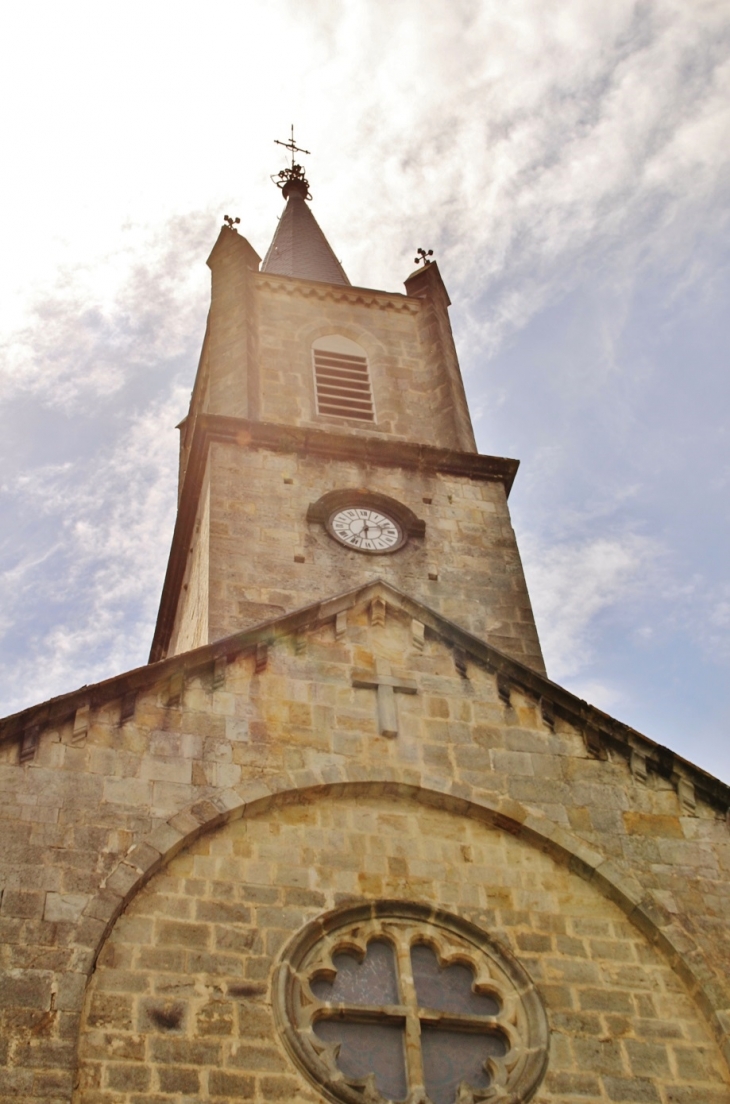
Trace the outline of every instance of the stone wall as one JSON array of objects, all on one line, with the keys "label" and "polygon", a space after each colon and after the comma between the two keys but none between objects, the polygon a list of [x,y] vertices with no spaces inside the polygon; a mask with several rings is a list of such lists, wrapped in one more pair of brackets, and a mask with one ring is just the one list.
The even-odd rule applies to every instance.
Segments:
[{"label": "stone wall", "polygon": [[[432,383],[424,366],[415,317],[422,308],[421,303],[409,301],[405,296],[373,296],[369,305],[342,289],[325,288],[328,294],[314,297],[307,282],[262,276],[259,280],[259,342],[262,420],[293,425],[318,423],[344,426],[356,432],[394,434],[405,439],[422,440],[426,434],[428,387]],[[362,345],[367,354],[377,420],[375,424],[317,414],[315,401],[312,344],[316,339],[330,334],[340,334]],[[415,425],[408,424],[408,402],[417,404],[414,413]],[[392,298],[396,309],[383,309]]]},{"label": "stone wall", "polygon": [[[263,620],[310,603],[325,594],[338,594],[374,577],[381,577],[501,650],[540,671],[545,671],[522,567],[502,484],[442,473],[304,456],[214,443],[210,453],[210,594],[209,639],[216,640]],[[404,548],[392,555],[369,556],[337,545],[320,523],[307,521],[307,508],[328,491],[359,488],[391,496],[426,522],[425,538],[413,537]]]},{"label": "stone wall", "polygon": [[204,478],[199,500],[192,541],[189,548],[187,566],[184,576],[170,644],[170,654],[176,654],[196,648],[208,642],[209,638],[210,596],[210,533],[211,529],[210,506],[210,490],[208,480]]},{"label": "stone wall", "polygon": [[[258,256],[236,232],[223,228],[209,261],[213,274],[211,311],[190,411],[182,431],[180,468],[183,487],[173,552],[181,529],[197,511],[197,525],[183,554],[188,564],[183,575],[178,563],[175,587],[164,591],[163,632],[156,634],[153,656],[177,654],[379,574],[400,586],[413,585],[413,594],[537,670],[545,671],[505,497],[500,486],[377,464],[378,441],[422,443],[472,456],[476,449],[448,315],[448,297],[435,263],[409,278],[407,295],[325,284],[257,272]],[[362,556],[344,551],[305,521],[306,505],[337,487],[353,487],[398,497],[427,522],[427,537],[390,557],[377,557],[368,568]],[[245,428],[237,447],[215,445],[207,465],[212,504],[208,531],[203,506],[205,487],[185,478],[200,416],[210,414],[278,426],[336,431],[353,441],[373,441],[372,459],[363,463],[333,462],[331,458],[270,455],[259,449],[246,450]],[[377,422],[317,415],[311,344],[332,332],[354,340],[367,351]]]},{"label": "stone wall", "polygon": [[[193,414],[208,412],[292,425],[331,424],[358,433],[375,433],[412,441],[427,441],[441,447],[476,451],[446,308],[448,301],[443,285],[419,287],[418,296],[351,288],[256,272],[258,258],[246,241],[234,232],[223,230],[209,261],[213,274],[211,308],[203,366],[206,382],[194,397]],[[317,414],[314,393],[312,343],[318,338],[334,332],[360,343],[367,351],[377,417],[375,425]]]},{"label": "stone wall", "polygon": [[[281,635],[223,662],[198,654],[196,670],[170,662],[148,672],[132,713],[123,718],[124,697],[95,706],[76,701],[68,720],[41,729],[34,758],[19,766],[17,739],[0,744],[0,815],[3,819],[0,1016],[0,1102],[68,1104],[74,1089],[80,1019],[84,1104],[216,1098],[294,1093],[314,1098],[272,1033],[268,1009],[268,971],[283,942],[297,925],[338,899],[395,894],[439,903],[477,921],[516,953],[540,988],[553,1029],[549,1070],[538,1100],[639,1100],[709,1104],[729,1100],[718,1050],[730,1025],[728,933],[730,848],[724,810],[696,795],[688,774],[670,776],[598,746],[560,715],[546,721],[538,699],[503,685],[475,655],[456,652],[447,634],[426,628],[391,594],[327,612],[305,632]],[[353,686],[354,674],[385,663],[417,692],[396,694],[398,735],[381,736],[375,690]],[[179,1025],[166,1025],[162,1002],[184,1005]],[[190,970],[200,987],[186,990]],[[100,965],[86,982],[101,947]]]},{"label": "stone wall", "polygon": [[238,821],[196,842],[143,890],[116,926],[103,951],[87,995],[82,1026],[78,1104],[135,1104],[143,1093],[160,1104],[193,1095],[194,1099],[316,1102],[322,1099],[286,1053],[271,1010],[271,979],[277,960],[292,935],[308,921],[351,897],[406,898],[455,910],[495,936],[518,957],[537,983],[547,1007],[551,1033],[549,1069],[535,1104],[563,1104],[565,1100],[666,1102],[684,1100],[716,1104],[730,1100],[727,1073],[715,1041],[670,966],[614,905],[588,884],[524,841],[460,815],[402,799],[364,795],[354,797],[313,796]]}]

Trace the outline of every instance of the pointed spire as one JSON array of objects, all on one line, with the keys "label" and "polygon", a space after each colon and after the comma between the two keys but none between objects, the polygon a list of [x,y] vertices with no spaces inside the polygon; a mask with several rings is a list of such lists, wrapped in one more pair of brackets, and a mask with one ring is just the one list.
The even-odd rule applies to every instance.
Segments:
[{"label": "pointed spire", "polygon": [[307,204],[302,192],[290,185],[287,203],[260,271],[270,273],[344,285],[351,285],[349,280]]},{"label": "pointed spire", "polygon": [[291,152],[291,167],[280,171],[275,181],[287,203],[261,268],[262,272],[350,286],[350,282],[306,202],[310,198],[309,187],[302,166],[294,163],[294,152],[310,152],[295,146],[293,128],[290,142],[275,142]]}]

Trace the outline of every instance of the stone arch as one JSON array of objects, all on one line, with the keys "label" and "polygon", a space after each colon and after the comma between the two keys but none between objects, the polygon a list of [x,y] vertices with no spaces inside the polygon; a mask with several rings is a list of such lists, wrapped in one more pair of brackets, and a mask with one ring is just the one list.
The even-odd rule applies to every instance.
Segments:
[{"label": "stone arch", "polygon": [[315,349],[323,349],[329,351],[333,351],[353,354],[367,356],[367,350],[359,343],[345,336],[336,329],[331,332],[323,335],[315,339],[312,344]]},{"label": "stone arch", "polygon": [[724,991],[714,981],[706,962],[676,920],[643,891],[638,881],[622,873],[615,863],[562,827],[508,797],[492,801],[460,784],[458,793],[451,792],[447,783],[440,789],[393,776],[367,780],[323,781],[306,771],[306,777],[278,778],[218,792],[178,813],[130,848],[84,910],[73,966],[78,982],[68,988],[74,993],[68,1011],[82,1012],[86,986],[97,959],[118,918],[146,883],[171,860],[200,837],[245,816],[256,816],[278,805],[306,803],[319,796],[348,797],[371,794],[404,798],[470,818],[512,834],[542,851],[592,885],[622,910],[630,922],[661,952],[686,985],[689,995],[710,1024],[726,1063],[730,1066],[730,1015]]},{"label": "stone arch", "polygon": [[[326,317],[318,321],[299,326],[295,335],[310,352],[317,341],[327,337],[340,336],[360,347],[367,356],[368,372],[373,393],[381,392],[387,376],[385,365],[387,354],[387,347],[370,329],[346,319],[334,319]],[[378,421],[368,425],[368,432],[379,432]],[[315,410],[314,384],[312,381],[312,410]]]},{"label": "stone arch", "polygon": [[326,317],[319,320],[307,323],[299,327],[296,332],[296,338],[309,347],[319,340],[328,336],[339,335],[362,347],[367,354],[371,366],[377,358],[381,358],[387,354],[386,346],[371,330],[348,319],[339,319],[335,320]]},{"label": "stone arch", "polygon": [[339,332],[335,331],[317,338],[312,342],[311,351],[314,380],[315,408],[317,414],[349,418],[377,425],[377,411],[374,399],[372,375],[368,352],[362,345]]}]

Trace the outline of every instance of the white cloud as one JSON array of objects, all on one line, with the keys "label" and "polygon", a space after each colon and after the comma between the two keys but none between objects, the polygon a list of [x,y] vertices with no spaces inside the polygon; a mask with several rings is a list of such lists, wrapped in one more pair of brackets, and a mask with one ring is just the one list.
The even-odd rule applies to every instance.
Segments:
[{"label": "white cloud", "polygon": [[730,582],[714,580],[699,576],[693,579],[683,594],[677,596],[676,603],[675,622],[690,638],[708,662],[721,667],[730,664]]},{"label": "white cloud", "polygon": [[[22,155],[5,181],[7,249],[14,285],[25,278],[35,284],[45,268],[79,256],[129,265],[143,243],[128,228],[230,201],[232,189],[244,189],[243,228],[260,249],[271,236],[278,201],[265,176],[280,164],[272,138],[283,135],[294,112],[301,141],[315,153],[308,161],[318,212],[356,282],[391,287],[407,273],[416,244],[436,245],[449,276],[480,296],[491,281],[509,281],[492,300],[485,339],[491,349],[557,291],[553,261],[562,257],[570,268],[562,278],[578,280],[582,250],[621,251],[627,270],[653,250],[671,254],[688,213],[714,189],[729,144],[728,66],[724,44],[729,20],[723,3],[695,1],[642,5],[626,0],[601,5],[569,0],[557,6],[526,0],[505,5],[483,0],[361,0],[305,5],[273,0],[266,4],[210,3],[206,18],[164,2],[144,11],[133,3],[122,14],[73,2],[32,28],[32,52],[24,53],[31,24],[15,13],[17,44],[8,34],[4,77],[24,111],[7,122],[6,148],[22,147]],[[51,225],[44,217],[46,167],[49,159],[59,166]],[[220,56],[244,47],[247,62],[228,71]],[[51,102],[36,94],[46,81],[55,89]],[[133,246],[126,261],[117,252],[124,236]],[[185,68],[195,56],[195,81]]]},{"label": "white cloud", "polygon": [[[555,681],[573,679],[593,662],[597,619],[601,615],[620,608],[631,595],[656,586],[657,566],[661,553],[655,542],[647,538],[630,535],[583,540],[579,543],[567,542],[545,545],[529,535],[522,537],[521,548],[533,606],[549,675]],[[601,690],[602,699],[607,700],[608,690]]]},{"label": "white cloud", "polygon": [[628,696],[621,688],[604,680],[577,677],[570,680],[570,690],[580,698],[610,715],[620,715],[627,704]]},{"label": "white cloud", "polygon": [[[136,227],[138,252],[122,243],[101,262],[64,267],[28,310],[30,321],[6,342],[2,385],[6,454],[0,497],[7,532],[0,551],[0,605],[2,609],[0,671],[2,713],[146,662],[174,519],[177,436],[173,428],[185,412],[205,319],[206,258],[213,221],[205,214],[152,231]],[[31,409],[48,411],[42,423],[58,441],[49,445],[39,437],[35,453],[26,454],[22,421]],[[50,463],[44,456],[65,453],[69,458]],[[11,442],[24,442],[19,457]],[[182,369],[186,384],[177,381]]]},{"label": "white cloud", "polygon": [[156,230],[141,226],[134,228],[134,248],[123,241],[102,260],[62,266],[38,299],[28,301],[25,325],[7,335],[1,346],[0,397],[6,401],[23,392],[47,405],[75,411],[80,405],[87,408],[113,396],[137,373],[154,371],[155,362],[188,353],[193,330],[202,333],[208,275],[203,262],[210,248],[215,224],[211,216],[204,212],[183,220],[172,220]]},{"label": "white cloud", "polygon": [[81,681],[90,683],[146,661],[164,569],[166,551],[174,520],[176,457],[171,428],[185,402],[185,390],[174,386],[169,395],[135,418],[108,450],[100,450],[91,465],[85,460],[75,464],[36,470],[31,477],[25,475],[7,490],[22,498],[25,510],[46,514],[55,524],[56,540],[37,558],[27,555],[0,574],[0,600],[6,613],[6,627],[23,639],[26,621],[40,609],[47,620],[25,640],[24,650],[7,652],[1,679],[11,692],[3,704],[3,713],[73,688]]}]

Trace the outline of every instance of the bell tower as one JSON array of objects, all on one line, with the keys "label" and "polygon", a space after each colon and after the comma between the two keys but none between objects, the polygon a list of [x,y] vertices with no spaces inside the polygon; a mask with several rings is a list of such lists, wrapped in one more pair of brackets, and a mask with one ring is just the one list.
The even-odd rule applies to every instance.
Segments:
[{"label": "bell tower", "polygon": [[212,300],[190,411],[181,426],[179,510],[154,644],[153,662],[36,704],[0,721],[3,840],[0,912],[0,1104],[179,1104],[181,1100],[229,1104],[486,1104],[497,1101],[730,1104],[730,974],[727,939],[730,787],[546,678],[506,500],[517,462],[476,452],[448,318],[449,300],[436,263],[421,264],[400,293],[352,286],[311,212],[304,173],[294,162],[280,179],[286,205],[264,262],[228,217],[211,254]]},{"label": "bell tower", "polygon": [[189,412],[180,426],[179,509],[151,655],[153,661],[193,649],[379,577],[521,662],[544,673],[542,656],[507,503],[518,462],[477,452],[448,314],[450,300],[436,262],[423,255],[423,265],[405,279],[405,293],[353,287],[309,207],[309,186],[301,166],[293,161],[278,177],[285,207],[263,261],[228,217],[208,260],[212,275],[211,306]]}]

